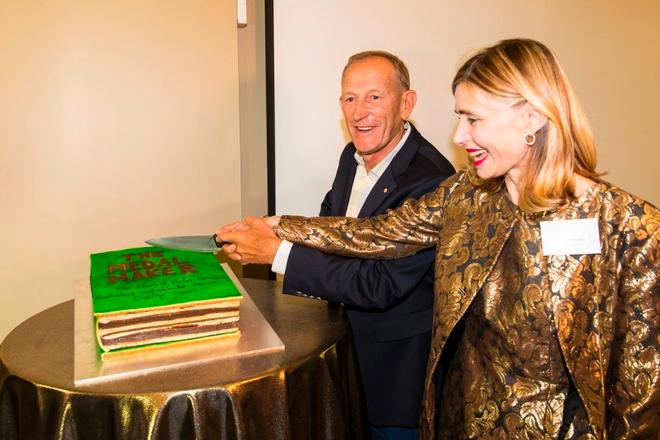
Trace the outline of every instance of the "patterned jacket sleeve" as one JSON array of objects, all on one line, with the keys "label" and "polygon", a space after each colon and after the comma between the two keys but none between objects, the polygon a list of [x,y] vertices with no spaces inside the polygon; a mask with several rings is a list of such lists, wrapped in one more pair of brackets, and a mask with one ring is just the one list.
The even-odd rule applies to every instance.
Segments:
[{"label": "patterned jacket sleeve", "polygon": [[621,264],[622,276],[619,288],[620,292],[615,320],[615,342],[612,348],[611,376],[607,382],[608,394],[607,405],[609,414],[606,418],[608,438],[657,438],[660,421],[660,336],[658,329],[660,322],[660,287],[658,283],[660,276],[660,212],[649,204],[643,203],[638,212],[628,218],[625,225],[624,244],[621,250]]},{"label": "patterned jacket sleeve", "polygon": [[465,177],[462,172],[445,180],[436,191],[422,196],[419,200],[409,199],[396,209],[387,211],[379,216],[363,219],[340,217],[316,217],[310,218],[291,216],[283,216],[277,229],[277,235],[281,238],[330,253],[347,256],[367,258],[392,259],[412,255],[424,249],[435,246],[442,221],[443,208],[452,191]]}]

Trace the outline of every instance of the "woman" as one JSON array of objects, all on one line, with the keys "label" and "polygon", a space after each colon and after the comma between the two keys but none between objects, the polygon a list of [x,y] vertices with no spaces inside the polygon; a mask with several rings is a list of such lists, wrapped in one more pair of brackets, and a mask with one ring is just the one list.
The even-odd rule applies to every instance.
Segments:
[{"label": "woman", "polygon": [[[656,438],[660,425],[660,349],[658,339],[660,213],[655,207],[599,179],[594,144],[588,123],[555,56],[542,44],[528,39],[505,40],[474,55],[458,71],[452,84],[459,121],[453,141],[466,149],[472,163],[467,170],[448,179],[433,193],[407,202],[400,208],[370,219],[282,217],[276,231],[280,237],[339,254],[372,258],[397,258],[436,246],[434,334],[427,372],[420,436],[424,438]],[[460,339],[442,387],[436,371],[449,335]],[[460,321],[465,324],[460,334],[452,334]]]}]

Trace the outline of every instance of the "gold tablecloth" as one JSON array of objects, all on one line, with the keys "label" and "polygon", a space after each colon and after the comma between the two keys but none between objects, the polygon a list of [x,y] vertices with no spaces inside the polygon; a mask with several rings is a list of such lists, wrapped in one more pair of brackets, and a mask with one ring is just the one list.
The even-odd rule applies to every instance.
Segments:
[{"label": "gold tablecloth", "polygon": [[220,360],[202,365],[171,370],[79,388],[74,386],[73,359],[74,319],[73,300],[63,303],[46,310],[25,321],[10,333],[0,347],[0,440],[33,439],[154,439],[329,439],[365,439],[366,419],[354,352],[348,325],[339,309],[327,308],[327,303],[281,294],[281,284],[269,281],[243,279],[243,283],[252,298],[285,345],[286,351],[252,357]]}]

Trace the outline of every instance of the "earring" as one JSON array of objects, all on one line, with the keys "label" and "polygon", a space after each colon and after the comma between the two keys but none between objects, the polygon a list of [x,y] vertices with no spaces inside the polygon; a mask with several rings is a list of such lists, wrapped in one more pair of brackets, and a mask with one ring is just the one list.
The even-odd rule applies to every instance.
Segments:
[{"label": "earring", "polygon": [[536,137],[534,133],[529,132],[524,135],[524,143],[530,146],[534,145],[535,141],[536,141]]}]

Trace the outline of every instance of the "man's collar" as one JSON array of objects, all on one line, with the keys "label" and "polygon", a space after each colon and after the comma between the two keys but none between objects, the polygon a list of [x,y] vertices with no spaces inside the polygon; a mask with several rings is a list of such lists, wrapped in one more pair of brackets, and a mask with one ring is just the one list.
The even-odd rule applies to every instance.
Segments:
[{"label": "man's collar", "polygon": [[[404,124],[404,133],[402,137],[399,142],[391,152],[386,156],[374,167],[367,174],[372,174],[376,177],[379,178],[392,161],[396,155],[401,149],[407,140],[411,132],[411,125],[407,120]],[[363,157],[356,151],[354,154],[354,157],[359,166],[365,167],[365,162]]]}]

